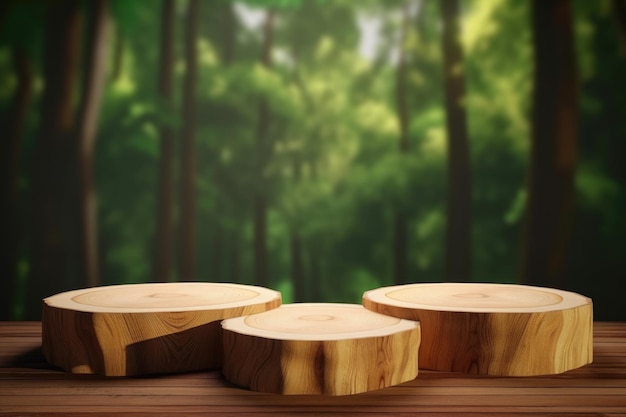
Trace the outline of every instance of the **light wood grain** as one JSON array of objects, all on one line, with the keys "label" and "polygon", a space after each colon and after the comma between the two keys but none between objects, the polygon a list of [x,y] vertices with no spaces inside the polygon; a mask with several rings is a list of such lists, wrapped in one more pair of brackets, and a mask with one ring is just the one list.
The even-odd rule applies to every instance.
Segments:
[{"label": "light wood grain", "polygon": [[226,320],[222,324],[224,331],[224,361],[222,370],[227,379],[235,384],[257,391],[285,394],[312,394],[345,395],[375,390],[414,379],[418,372],[417,354],[420,338],[419,324],[370,312],[358,305],[321,304],[297,304],[285,305],[277,309],[254,315]]},{"label": "light wood grain", "polygon": [[217,367],[221,361],[221,328],[219,324],[223,319],[265,311],[279,306],[281,302],[280,293],[264,288],[233,284],[217,283],[185,283],[184,282],[124,285],[91,288],[61,293],[43,300],[42,349],[47,360],[51,363],[73,373],[95,373],[110,376],[122,376],[161,373],[182,372]]},{"label": "light wood grain", "polygon": [[413,284],[381,288],[366,292],[363,297],[363,306],[370,310],[396,317],[421,321],[422,341],[419,350],[420,367],[424,369],[504,376],[523,376],[557,374],[591,363],[593,357],[592,334],[592,303],[590,299],[574,293],[555,289],[504,284],[454,283],[439,283],[435,284]]}]

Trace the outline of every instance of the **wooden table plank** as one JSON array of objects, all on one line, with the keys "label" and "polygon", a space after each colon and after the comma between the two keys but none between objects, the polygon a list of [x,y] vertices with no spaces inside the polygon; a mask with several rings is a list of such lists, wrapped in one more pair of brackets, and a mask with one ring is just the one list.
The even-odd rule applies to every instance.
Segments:
[{"label": "wooden table plank", "polygon": [[478,415],[519,416],[540,415],[563,416],[626,416],[626,323],[595,323],[594,328],[594,363],[579,369],[553,376],[506,378],[422,371],[417,379],[397,386],[358,395],[339,397],[313,396],[284,396],[252,392],[230,385],[218,371],[200,372],[178,375],[132,378],[107,378],[91,375],[75,375],[64,373],[45,363],[39,349],[41,344],[41,324],[34,322],[0,323],[0,412],[4,416],[85,416],[216,415],[283,416],[287,415],[380,416],[414,415],[420,413],[442,416]]}]

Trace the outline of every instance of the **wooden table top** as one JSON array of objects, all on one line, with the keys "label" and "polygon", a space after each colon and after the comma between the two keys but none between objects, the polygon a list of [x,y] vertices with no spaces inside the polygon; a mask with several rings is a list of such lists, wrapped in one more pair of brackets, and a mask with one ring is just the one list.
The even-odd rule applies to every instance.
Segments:
[{"label": "wooden table top", "polygon": [[48,416],[57,415],[86,416],[211,415],[228,416],[343,415],[394,416],[419,414],[443,416],[475,415],[510,416],[548,415],[606,416],[626,415],[626,323],[594,323],[594,363],[573,371],[553,376],[505,378],[421,371],[417,379],[401,385],[363,394],[339,397],[313,396],[285,396],[253,392],[233,386],[224,380],[219,371],[201,372],[179,375],[133,378],[109,378],[91,375],[75,375],[62,372],[48,365],[41,354],[41,324],[37,322],[0,322],[0,414],[7,416]]}]

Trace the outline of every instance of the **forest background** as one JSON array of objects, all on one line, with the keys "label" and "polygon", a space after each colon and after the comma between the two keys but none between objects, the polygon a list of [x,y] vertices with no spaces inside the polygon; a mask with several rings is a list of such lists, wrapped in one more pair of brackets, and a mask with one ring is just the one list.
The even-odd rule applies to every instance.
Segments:
[{"label": "forest background", "polygon": [[0,2],[0,222],[0,319],[40,319],[41,298],[65,290],[108,284],[194,280],[262,285],[283,291],[284,301],[359,302],[364,290],[398,283],[452,281],[519,283],[554,287],[579,292],[594,299],[595,320],[626,320],[622,291],[626,268],[626,2],[622,0],[406,0],[248,0],[244,1],[26,0]]}]

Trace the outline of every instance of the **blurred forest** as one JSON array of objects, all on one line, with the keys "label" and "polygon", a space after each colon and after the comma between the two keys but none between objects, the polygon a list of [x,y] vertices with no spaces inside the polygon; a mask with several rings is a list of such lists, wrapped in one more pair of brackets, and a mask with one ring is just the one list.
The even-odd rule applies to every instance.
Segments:
[{"label": "blurred forest", "polygon": [[385,0],[174,0],[152,1],[128,0],[25,0],[0,2],[0,80],[1,170],[0,319],[40,319],[41,298],[70,289],[122,283],[195,280],[263,285],[283,291],[284,301],[360,302],[363,290],[399,283],[450,281],[524,283],[572,290],[593,298],[596,320],[626,320],[622,291],[626,268],[626,92],[626,2],[622,0]]}]

